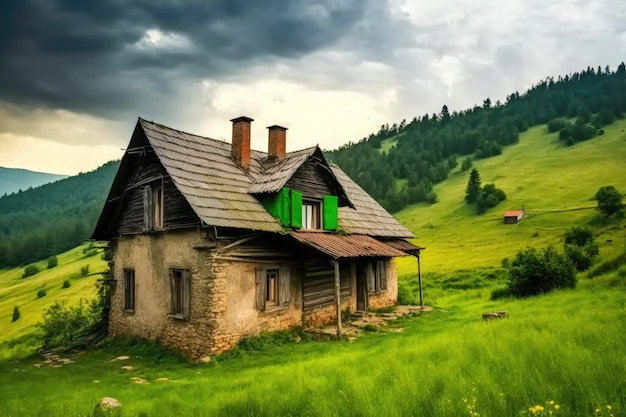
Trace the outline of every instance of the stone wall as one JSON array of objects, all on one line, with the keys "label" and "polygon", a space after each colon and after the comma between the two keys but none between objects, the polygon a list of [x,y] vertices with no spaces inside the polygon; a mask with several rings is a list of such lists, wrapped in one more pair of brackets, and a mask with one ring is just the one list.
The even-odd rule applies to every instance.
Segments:
[{"label": "stone wall", "polygon": [[277,264],[272,267],[289,266],[290,272],[290,300],[287,307],[267,306],[264,312],[258,310],[256,304],[257,285],[256,280],[256,269],[270,267],[267,263],[244,262],[216,260],[213,266],[215,273],[215,290],[214,297],[215,301],[212,312],[216,316],[217,325],[213,335],[215,343],[211,349],[212,353],[218,353],[231,349],[243,336],[257,335],[261,332],[282,330],[291,328],[301,325],[302,317],[301,280],[294,265]]},{"label": "stone wall", "polygon": [[397,275],[397,266],[395,259],[391,259],[388,264],[387,271],[387,290],[378,294],[370,293],[369,296],[369,309],[376,309],[396,305],[397,303],[398,286]]},{"label": "stone wall", "polygon": [[[156,234],[146,234],[122,237],[118,240],[114,261],[114,276],[116,283],[111,292],[111,305],[109,329],[113,336],[134,336],[158,341],[167,346],[174,347],[194,359],[208,353],[213,343],[212,334],[216,326],[215,316],[211,314],[213,295],[213,273],[209,265],[209,252],[193,249],[194,246],[206,245],[197,230],[180,232],[167,232]],[[169,273],[170,268],[190,269],[191,273],[191,302],[189,321],[169,317],[171,310],[171,293]],[[131,313],[124,311],[124,269],[133,269],[135,273],[136,294],[135,299],[135,310]]]}]

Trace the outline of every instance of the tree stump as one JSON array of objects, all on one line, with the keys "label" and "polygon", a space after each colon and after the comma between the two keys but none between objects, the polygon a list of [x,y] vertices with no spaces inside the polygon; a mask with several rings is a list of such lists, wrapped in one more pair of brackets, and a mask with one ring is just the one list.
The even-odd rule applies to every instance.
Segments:
[{"label": "tree stump", "polygon": [[95,407],[93,413],[93,417],[121,417],[122,413],[122,407],[121,403],[117,400],[113,398],[109,397],[103,397]]}]

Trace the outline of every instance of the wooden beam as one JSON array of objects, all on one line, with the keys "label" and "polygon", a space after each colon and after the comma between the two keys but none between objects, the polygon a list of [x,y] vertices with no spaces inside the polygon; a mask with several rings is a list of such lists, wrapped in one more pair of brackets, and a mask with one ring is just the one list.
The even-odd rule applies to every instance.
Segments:
[{"label": "wooden beam", "polygon": [[337,339],[340,340],[342,335],[342,330],[341,307],[341,302],[340,283],[340,279],[339,262],[337,258],[332,262],[334,267],[335,289],[336,312],[337,316]]},{"label": "wooden beam", "polygon": [[420,254],[420,251],[418,250],[416,255],[418,264],[418,277],[419,291],[420,301],[420,305],[422,308],[424,307],[423,300],[422,284],[421,275]]}]

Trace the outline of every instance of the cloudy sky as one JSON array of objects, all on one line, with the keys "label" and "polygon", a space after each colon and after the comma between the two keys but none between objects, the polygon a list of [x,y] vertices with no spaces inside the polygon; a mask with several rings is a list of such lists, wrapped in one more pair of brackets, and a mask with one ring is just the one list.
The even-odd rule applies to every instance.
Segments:
[{"label": "cloudy sky", "polygon": [[415,0],[115,0],[98,1],[48,0],[1,0],[0,5],[0,166],[67,174],[90,170],[122,155],[138,116],[179,129],[219,139],[230,140],[230,118],[242,115],[254,117],[252,148],[266,150],[267,125],[278,124],[288,127],[288,151],[317,144],[327,149],[364,137],[385,123],[439,111],[444,103],[452,110],[470,107],[489,96],[495,101],[516,90],[521,92],[546,76],[570,73],[590,66],[615,67],[626,58],[626,3],[622,0],[506,0],[450,0],[446,2]]}]

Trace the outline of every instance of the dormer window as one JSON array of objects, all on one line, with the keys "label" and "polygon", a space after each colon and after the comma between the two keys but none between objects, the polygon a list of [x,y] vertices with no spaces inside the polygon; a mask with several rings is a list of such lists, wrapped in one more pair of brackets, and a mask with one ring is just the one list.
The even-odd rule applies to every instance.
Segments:
[{"label": "dormer window", "polygon": [[302,229],[314,229],[312,230],[322,229],[321,208],[321,203],[318,201],[307,200],[303,200],[302,205]]}]

